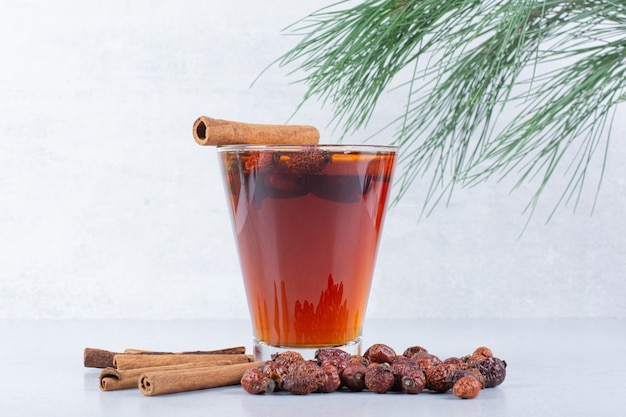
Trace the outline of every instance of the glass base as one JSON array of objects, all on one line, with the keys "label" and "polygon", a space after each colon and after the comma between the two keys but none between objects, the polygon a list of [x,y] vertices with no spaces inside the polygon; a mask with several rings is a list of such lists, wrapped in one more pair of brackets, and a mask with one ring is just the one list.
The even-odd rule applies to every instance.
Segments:
[{"label": "glass base", "polygon": [[[253,347],[254,359],[256,361],[264,361],[272,359],[277,354],[287,351],[295,351],[300,353],[307,360],[315,358],[315,352],[321,347],[300,347],[278,346],[270,345],[255,338]],[[360,335],[359,337],[343,345],[331,346],[324,346],[343,350],[353,355],[360,355],[362,346],[362,338]]]}]

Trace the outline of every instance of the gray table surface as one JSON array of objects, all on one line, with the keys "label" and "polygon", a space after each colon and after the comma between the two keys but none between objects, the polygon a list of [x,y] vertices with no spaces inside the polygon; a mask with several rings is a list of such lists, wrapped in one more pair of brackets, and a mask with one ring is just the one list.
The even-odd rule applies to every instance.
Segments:
[{"label": "gray table surface", "polygon": [[83,348],[94,347],[117,351],[130,348],[176,351],[210,349],[241,345],[251,349],[251,331],[248,321],[118,321],[8,320],[0,321],[0,354],[3,360],[0,382],[0,413],[5,416],[173,416],[275,416],[288,415],[309,416],[344,415],[374,416],[395,415],[444,416],[621,416],[626,408],[624,376],[626,372],[626,319],[575,319],[521,320],[366,320],[364,336],[365,346],[378,342],[388,344],[399,351],[410,345],[422,345],[441,357],[464,355],[482,344],[491,347],[495,355],[508,361],[507,378],[499,387],[483,390],[475,400],[461,400],[449,394],[422,393],[418,395],[358,393],[341,392],[303,396],[281,395],[249,395],[237,386],[152,397],[143,396],[138,390],[103,392],[98,389],[98,370],[83,367]]}]

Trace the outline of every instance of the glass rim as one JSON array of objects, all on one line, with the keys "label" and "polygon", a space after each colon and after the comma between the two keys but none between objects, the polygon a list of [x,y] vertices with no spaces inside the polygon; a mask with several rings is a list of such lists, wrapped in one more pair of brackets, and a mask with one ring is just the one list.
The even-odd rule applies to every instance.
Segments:
[{"label": "glass rim", "polygon": [[320,149],[335,152],[342,152],[346,153],[355,152],[380,152],[397,153],[399,147],[394,145],[359,144],[225,144],[216,146],[218,152],[241,151],[288,151],[293,152],[303,150]]}]

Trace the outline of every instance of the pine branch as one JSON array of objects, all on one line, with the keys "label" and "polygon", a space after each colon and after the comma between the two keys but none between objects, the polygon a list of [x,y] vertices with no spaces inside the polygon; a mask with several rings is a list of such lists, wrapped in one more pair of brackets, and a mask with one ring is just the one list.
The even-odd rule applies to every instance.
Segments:
[{"label": "pine branch", "polygon": [[[342,1],[312,14],[288,29],[292,33],[302,35],[302,40],[278,60],[279,66],[295,65],[307,74],[301,81],[308,86],[303,102],[316,97],[333,109],[333,122],[346,135],[366,127],[381,96],[394,82],[407,89],[407,103],[389,123],[396,131],[393,142],[401,147],[402,176],[399,180],[399,200],[417,178],[430,177],[430,185],[424,198],[424,210],[430,210],[451,193],[455,186],[472,186],[491,179],[517,176],[516,185],[537,182],[537,188],[527,208],[532,212],[555,173],[564,171],[570,178],[557,204],[580,200],[590,164],[597,150],[607,153],[613,115],[617,106],[624,101],[626,86],[626,1],[572,0],[568,1],[492,0],[368,0],[347,8],[352,2]],[[414,69],[412,79],[404,81],[397,78],[405,68]],[[500,120],[505,111],[517,110],[519,115],[511,121]],[[545,71],[546,66],[561,69]]]}]

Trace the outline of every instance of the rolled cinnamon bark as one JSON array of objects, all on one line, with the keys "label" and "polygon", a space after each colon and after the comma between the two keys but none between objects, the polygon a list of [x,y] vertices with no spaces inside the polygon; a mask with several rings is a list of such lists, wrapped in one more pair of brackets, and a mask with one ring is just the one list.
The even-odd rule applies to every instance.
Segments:
[{"label": "rolled cinnamon bark", "polygon": [[155,351],[141,349],[137,349],[131,348],[125,349],[123,353],[128,354],[151,354],[155,355],[170,354],[244,354],[246,349],[245,346],[238,346],[236,347],[232,347],[215,350],[211,350],[207,351],[203,350],[193,351],[173,352]]},{"label": "rolled cinnamon bark", "polygon": [[84,363],[84,367],[99,368],[113,367],[113,362],[114,356],[119,353],[102,349],[92,348],[85,348],[83,361]]},{"label": "rolled cinnamon bark", "polygon": [[103,369],[109,367],[115,367],[114,362],[115,355],[125,354],[146,355],[174,355],[203,354],[207,355],[220,354],[245,354],[245,346],[235,346],[216,350],[200,351],[174,352],[155,351],[138,349],[125,349],[124,352],[117,352],[94,348],[84,348],[84,367],[100,368]]},{"label": "rolled cinnamon bark", "polygon": [[185,363],[206,363],[204,364],[228,363],[233,364],[250,362],[253,358],[249,355],[243,354],[117,354],[114,358],[114,367],[120,370],[143,368],[158,366],[173,365]]},{"label": "rolled cinnamon bark", "polygon": [[320,137],[318,129],[312,126],[302,125],[285,125],[255,124],[238,122],[219,119],[215,119],[205,116],[201,116],[193,123],[193,136],[195,141],[199,144],[205,146],[231,144],[318,144]]},{"label": "rolled cinnamon bark", "polygon": [[185,370],[178,370],[158,372],[147,372],[140,376],[138,387],[140,391],[147,396],[154,396],[173,393],[212,388],[239,384],[244,373],[247,369],[251,369],[260,366],[262,362],[251,362],[231,365]]},{"label": "rolled cinnamon bark", "polygon": [[102,370],[99,376],[100,388],[103,391],[109,391],[127,389],[134,389],[138,388],[139,380],[142,374],[149,372],[160,372],[187,369],[196,369],[217,366],[227,366],[232,364],[229,362],[219,362],[215,363],[186,363],[174,365],[169,365],[152,367],[122,370],[111,367],[108,367]]}]

